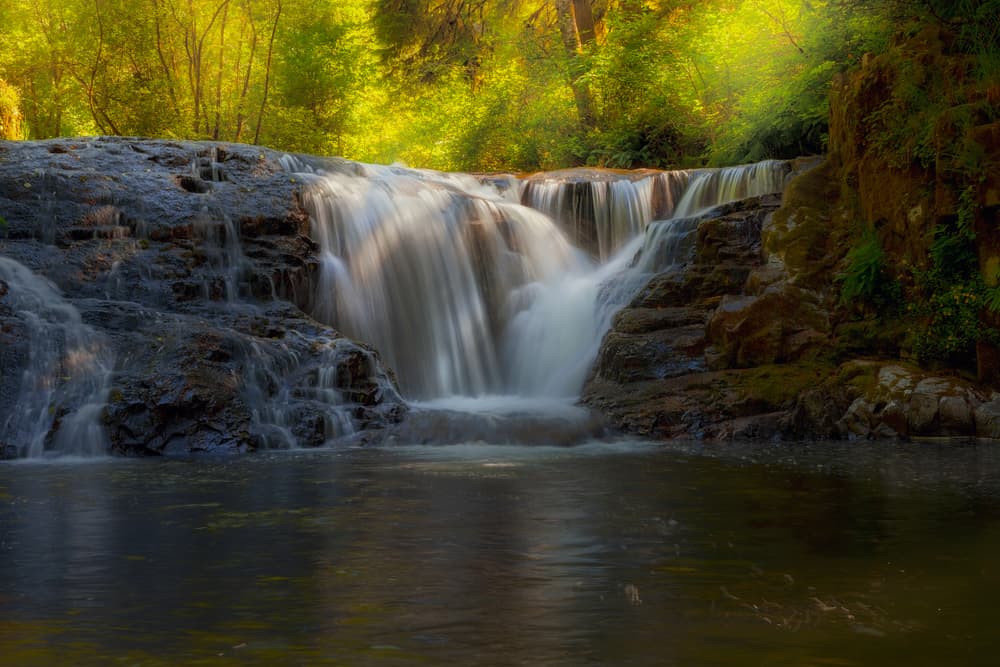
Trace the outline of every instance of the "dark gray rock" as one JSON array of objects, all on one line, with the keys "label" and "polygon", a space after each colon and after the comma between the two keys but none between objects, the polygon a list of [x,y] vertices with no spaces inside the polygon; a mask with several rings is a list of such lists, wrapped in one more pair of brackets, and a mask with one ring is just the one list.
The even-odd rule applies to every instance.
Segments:
[{"label": "dark gray rock", "polygon": [[613,427],[651,437],[742,438],[769,438],[780,431],[774,405],[748,400],[729,387],[738,374],[711,373],[713,359],[722,357],[719,350],[711,346],[706,326],[725,294],[740,295],[751,269],[761,263],[760,234],[764,219],[780,205],[780,197],[766,196],[724,205],[698,219],[695,246],[689,263],[654,275],[626,308],[616,314],[582,394],[584,404],[602,412]]},{"label": "dark gray rock", "polygon": [[[0,233],[0,252],[50,280],[82,315],[85,322],[106,338],[116,360],[104,416],[110,451],[128,455],[248,452],[262,447],[313,446],[376,431],[400,420],[406,408],[376,353],[305,315],[311,307],[318,262],[301,196],[302,180],[282,167],[284,154],[258,147],[214,142],[181,142],[116,138],[90,138],[26,142],[0,142],[0,215],[8,223]],[[30,344],[16,314],[5,311],[0,284],[0,416],[12,403]],[[297,156],[298,160],[332,168],[348,168],[342,161]],[[17,443],[0,443],[2,455]]]}]

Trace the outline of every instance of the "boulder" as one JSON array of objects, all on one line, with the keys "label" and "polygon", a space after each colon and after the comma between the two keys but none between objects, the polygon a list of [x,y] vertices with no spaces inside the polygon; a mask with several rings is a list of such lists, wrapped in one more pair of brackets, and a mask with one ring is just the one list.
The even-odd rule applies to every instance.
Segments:
[{"label": "boulder", "polygon": [[786,282],[780,282],[768,287],[760,296],[725,296],[708,323],[708,340],[719,350],[720,357],[716,363],[728,367],[747,367],[773,363],[796,361],[823,343],[830,328],[828,315],[817,302],[815,296]]},{"label": "boulder", "polygon": [[981,404],[974,410],[975,433],[978,438],[1000,439],[1000,399],[995,399]]}]

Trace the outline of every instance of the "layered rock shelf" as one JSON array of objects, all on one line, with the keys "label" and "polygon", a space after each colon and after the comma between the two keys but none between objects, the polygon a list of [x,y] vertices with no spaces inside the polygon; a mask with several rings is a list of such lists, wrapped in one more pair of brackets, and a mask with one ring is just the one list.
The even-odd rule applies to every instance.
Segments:
[{"label": "layered rock shelf", "polygon": [[[307,317],[317,260],[300,194],[302,184],[280,164],[283,154],[256,147],[210,143],[100,138],[35,142],[0,142],[0,253],[50,281],[100,339],[114,363],[102,419],[112,452],[129,455],[245,452],[266,446],[315,445],[335,439],[364,439],[381,427],[397,421],[406,409],[376,352]],[[8,415],[31,354],[25,313],[12,306],[9,287],[0,280],[0,405]],[[17,455],[24,443],[0,443],[7,456]],[[54,426],[66,415],[57,412]]]},{"label": "layered rock shelf", "polygon": [[782,205],[776,197],[755,198],[715,209],[700,220],[696,245],[686,265],[655,275],[630,304],[616,315],[583,393],[583,402],[605,414],[613,427],[648,437],[717,440],[744,439],[970,438],[997,439],[1000,435],[1000,394],[988,384],[949,369],[931,372],[872,347],[859,349],[852,339],[852,327],[839,300],[839,283],[834,279],[845,252],[840,241],[844,226],[836,221],[840,199],[830,162],[817,160],[799,164],[801,172],[788,188]]}]

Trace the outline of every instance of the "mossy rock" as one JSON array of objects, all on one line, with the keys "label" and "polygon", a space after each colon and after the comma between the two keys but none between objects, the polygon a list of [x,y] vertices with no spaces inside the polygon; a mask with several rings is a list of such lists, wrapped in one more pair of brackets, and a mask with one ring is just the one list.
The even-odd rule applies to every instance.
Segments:
[{"label": "mossy rock", "polygon": [[763,234],[763,249],[767,258],[781,263],[790,277],[801,287],[821,289],[832,284],[837,265],[846,253],[845,239],[849,233],[842,214],[841,193],[837,171],[829,160],[816,167],[803,173],[791,181],[785,191],[783,206],[776,212]]},{"label": "mossy rock", "polygon": [[802,393],[827,381],[835,372],[835,366],[822,362],[810,361],[801,363],[785,364],[770,364],[735,372],[730,376],[733,388],[743,400],[752,401],[761,405],[761,412],[779,411],[791,408]]}]

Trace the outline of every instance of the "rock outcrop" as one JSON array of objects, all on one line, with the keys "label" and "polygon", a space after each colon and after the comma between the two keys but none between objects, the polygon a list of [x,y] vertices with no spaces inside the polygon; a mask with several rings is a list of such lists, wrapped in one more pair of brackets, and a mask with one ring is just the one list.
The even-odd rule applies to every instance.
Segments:
[{"label": "rock outcrop", "polygon": [[[620,314],[602,346],[597,367],[585,390],[584,401],[606,412],[614,426],[658,437],[890,438],[957,437],[997,438],[1000,352],[994,344],[1000,318],[980,305],[984,288],[995,288],[1000,278],[1000,135],[996,114],[996,83],[975,75],[973,58],[955,48],[955,37],[938,25],[900,36],[880,56],[865,56],[859,68],[835,78],[831,98],[829,157],[799,164],[799,174],[787,186],[780,209],[757,201],[716,212],[703,222],[696,255],[679,276],[674,269],[654,278],[645,292]],[[880,279],[887,283],[878,303],[844,303],[841,285],[851,249],[866,230],[877,242]],[[973,243],[972,268],[961,275],[964,287],[949,304],[934,306],[942,288],[920,283],[934,265],[933,242],[949,235],[958,250]],[[920,339],[950,336],[957,340],[966,335],[971,344],[946,348],[952,356],[921,357]],[[712,237],[711,229],[752,228],[748,221],[765,214],[760,238]],[[729,283],[703,280],[729,257],[737,257],[742,269],[726,269],[737,278]],[[959,312],[971,313],[966,320],[941,320]],[[951,307],[962,298],[965,312]]]},{"label": "rock outcrop", "polygon": [[[100,138],[0,144],[0,252],[48,279],[106,342],[115,359],[102,420],[112,451],[123,454],[171,454],[243,452],[263,447],[313,446],[337,439],[362,439],[399,419],[406,409],[376,352],[307,317],[317,265],[307,214],[300,204],[301,182],[281,165],[283,154],[256,147],[213,143]],[[8,411],[31,346],[17,322],[32,315],[3,309],[7,286],[0,284],[0,416]],[[18,442],[0,444],[6,456],[14,455]]]},{"label": "rock outcrop", "polygon": [[[604,413],[615,428],[655,438],[758,439],[974,437],[995,439],[1000,431],[1000,393],[954,373],[925,371],[908,362],[880,355],[881,349],[852,347],[851,329],[839,301],[835,274],[844,254],[841,193],[830,162],[813,160],[799,165],[800,172],[786,190],[783,203],[771,197],[743,201],[711,211],[699,223],[696,248],[688,264],[656,275],[631,303],[616,316],[583,393],[584,403]],[[866,354],[865,358],[843,360],[852,353]]]},{"label": "rock outcrop", "polygon": [[615,428],[657,438],[685,438],[770,437],[780,434],[795,391],[816,381],[817,373],[797,369],[794,378],[781,363],[802,360],[830,327],[821,309],[800,289],[777,280],[780,270],[764,262],[761,232],[770,226],[781,199],[770,195],[723,206],[703,216],[698,226],[696,245],[690,261],[685,266],[656,275],[615,318],[583,393],[584,403],[605,413]]}]

